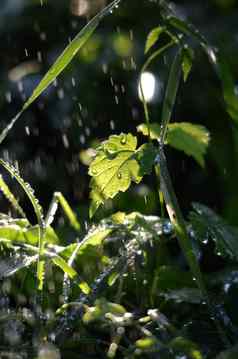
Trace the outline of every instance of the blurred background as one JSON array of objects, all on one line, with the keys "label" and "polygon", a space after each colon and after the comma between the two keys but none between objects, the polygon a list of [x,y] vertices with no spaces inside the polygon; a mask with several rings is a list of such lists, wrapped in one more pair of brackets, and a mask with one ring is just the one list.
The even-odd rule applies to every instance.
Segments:
[{"label": "blurred background", "polygon": [[[82,221],[88,220],[89,188],[88,164],[97,143],[112,134],[131,131],[136,135],[136,126],[145,121],[138,91],[139,74],[145,60],[144,45],[148,32],[160,22],[159,6],[157,0],[124,0],[114,12],[105,18],[87,44],[57,80],[23,115],[0,148],[0,156],[18,166],[25,180],[30,182],[46,211],[54,191],[61,191],[77,211]],[[1,0],[0,17],[0,130],[4,128],[21,107],[49,67],[70,41],[93,15],[102,9],[110,1],[104,0]],[[220,83],[205,55],[197,47],[194,67],[187,83],[181,86],[172,120],[192,122],[206,126],[211,131],[211,141],[204,170],[192,159],[171,149],[167,151],[170,170],[177,194],[185,214],[189,211],[192,200],[206,204],[221,214],[231,223],[238,225],[238,163],[237,156],[238,130],[225,111]],[[234,77],[238,79],[238,0],[181,0],[170,3],[178,15],[193,22],[216,48],[223,52]],[[98,218],[117,210],[133,211],[137,210],[148,214],[159,214],[155,177],[150,176],[140,185],[132,187],[128,193],[120,195],[97,214]],[[160,121],[161,106],[169,68],[172,58],[169,54],[155,64],[143,78],[146,93],[153,122]],[[2,173],[20,199],[27,212],[31,215],[30,206],[19,188],[1,169]],[[9,206],[1,196],[0,209],[5,212]],[[58,224],[64,225],[60,213],[57,218]]]}]

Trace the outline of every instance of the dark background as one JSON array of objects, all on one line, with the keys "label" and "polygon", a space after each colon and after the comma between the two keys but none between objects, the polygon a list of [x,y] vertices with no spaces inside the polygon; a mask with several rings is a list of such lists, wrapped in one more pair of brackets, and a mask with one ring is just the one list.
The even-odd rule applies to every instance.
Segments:
[{"label": "dark background", "polygon": [[[53,85],[25,112],[0,148],[0,156],[18,165],[25,180],[30,182],[46,211],[54,191],[61,191],[77,211],[82,221],[87,219],[88,198],[89,190],[85,150],[95,146],[98,140],[106,139],[110,133],[118,134],[122,131],[136,133],[136,126],[144,121],[142,105],[138,97],[138,80],[140,70],[145,60],[144,45],[148,32],[159,23],[160,15],[158,2],[146,0],[124,0],[118,9],[104,20],[88,43]],[[87,20],[109,2],[105,0],[45,0],[41,6],[40,0],[1,0],[0,16],[0,126],[2,130],[19,109],[49,67],[75,34],[86,24]],[[211,142],[204,169],[200,168],[193,159],[173,150],[168,150],[169,166],[178,197],[186,214],[193,200],[205,203],[222,215],[231,223],[238,225],[238,197],[237,193],[238,173],[237,144],[238,132],[229,116],[225,111],[220,83],[205,55],[197,47],[194,67],[187,83],[180,88],[176,109],[173,116],[175,121],[187,121],[205,125],[211,131]],[[234,0],[211,0],[195,1],[173,1],[172,6],[179,15],[192,21],[203,33],[213,45],[223,52],[234,76],[238,79],[238,2]],[[118,196],[113,205],[109,203],[106,209],[98,213],[99,217],[114,210],[139,211],[146,213],[158,213],[157,197],[155,179],[151,177],[145,179],[142,185],[132,187],[128,193]],[[152,121],[160,121],[161,103],[171,59],[170,55],[150,68],[160,85],[160,90],[150,106]],[[10,178],[6,178],[31,217],[30,206],[16,184]],[[7,211],[7,203],[1,198],[0,210]],[[7,176],[2,168],[1,173]]]}]

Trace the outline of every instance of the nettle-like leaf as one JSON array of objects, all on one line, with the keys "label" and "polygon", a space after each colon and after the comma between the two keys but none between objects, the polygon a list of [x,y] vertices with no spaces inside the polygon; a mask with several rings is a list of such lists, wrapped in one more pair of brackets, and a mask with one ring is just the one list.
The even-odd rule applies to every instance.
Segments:
[{"label": "nettle-like leaf", "polygon": [[[166,140],[166,143],[178,150],[185,152],[188,156],[192,156],[203,168],[204,166],[204,159],[210,139],[209,131],[203,126],[185,122],[179,123],[173,123],[168,125],[168,132]],[[161,130],[160,125],[156,123],[152,123],[150,126],[150,135],[152,139],[159,140]],[[144,133],[142,134],[148,137],[148,128],[146,124],[142,124],[137,127],[138,132]]]},{"label": "nettle-like leaf", "polygon": [[165,27],[164,27],[159,26],[151,30],[147,37],[145,48],[145,54],[149,52],[149,51],[155,44],[158,40],[161,34],[165,31]]},{"label": "nettle-like leaf", "polygon": [[238,261],[238,229],[227,224],[225,221],[209,208],[203,205],[194,202],[193,207],[194,211],[190,213],[189,217],[198,240],[205,244],[210,239],[215,242],[216,250],[215,248],[217,254]]},{"label": "nettle-like leaf", "polygon": [[192,49],[188,47],[184,47],[183,51],[183,55],[182,66],[184,82],[186,82],[191,71],[194,57],[194,53]]},{"label": "nettle-like leaf", "polygon": [[97,150],[97,154],[96,157],[89,167],[89,174],[92,178],[90,185],[92,189],[90,196],[92,200],[90,211],[90,216],[93,216],[97,209],[102,204],[108,199],[114,198],[120,191],[124,192],[128,189],[132,182],[139,183],[145,174],[150,173],[156,154],[156,150],[152,144],[146,144],[137,149],[137,138],[129,133],[130,134],[111,135],[107,141],[103,142]]}]

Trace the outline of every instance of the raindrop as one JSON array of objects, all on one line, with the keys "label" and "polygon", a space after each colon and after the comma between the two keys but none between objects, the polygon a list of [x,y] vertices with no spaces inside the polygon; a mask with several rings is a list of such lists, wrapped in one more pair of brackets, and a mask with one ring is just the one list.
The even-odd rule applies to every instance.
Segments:
[{"label": "raindrop", "polygon": [[6,91],[5,98],[6,96],[6,101],[9,103],[11,103],[12,99],[12,96],[10,91],[8,91],[7,93]]},{"label": "raindrop", "polygon": [[71,78],[72,86],[75,87],[76,86],[76,82],[74,77]]},{"label": "raindrop", "polygon": [[173,229],[172,225],[170,221],[167,221],[163,224],[162,229],[163,234],[167,235],[171,234]]},{"label": "raindrop", "polygon": [[63,144],[65,148],[69,148],[69,142],[66,134],[63,134],[62,136]]},{"label": "raindrop", "polygon": [[119,171],[117,175],[118,179],[121,179],[122,177],[122,175]]},{"label": "raindrop", "polygon": [[127,141],[126,135],[122,135],[120,143],[123,145],[125,145]]},{"label": "raindrop", "polygon": [[114,130],[115,128],[115,123],[112,119],[110,122],[110,126],[111,130]]},{"label": "raindrop", "polygon": [[40,35],[40,39],[43,41],[45,41],[47,37],[46,34],[47,33],[41,32]]},{"label": "raindrop", "polygon": [[40,62],[41,64],[42,60],[42,55],[41,51],[38,51],[37,54],[37,58],[38,62]]},{"label": "raindrop", "polygon": [[30,134],[30,130],[28,126],[25,126],[25,131],[28,137]]}]

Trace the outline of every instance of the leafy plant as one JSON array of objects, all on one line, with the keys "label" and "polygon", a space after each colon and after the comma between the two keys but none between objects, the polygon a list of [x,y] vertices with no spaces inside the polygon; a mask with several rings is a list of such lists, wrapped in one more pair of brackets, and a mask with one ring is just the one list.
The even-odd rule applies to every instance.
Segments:
[{"label": "leafy plant", "polygon": [[[231,76],[225,64],[203,36],[190,24],[177,17],[165,1],[160,1],[160,7],[162,20],[160,25],[152,30],[147,37],[145,48],[146,61],[140,73],[146,71],[153,62],[166,53],[173,54],[159,123],[151,122],[149,109],[140,83],[145,121],[136,130],[146,136],[148,142],[140,145],[137,137],[130,133],[112,135],[97,147],[96,154],[89,166],[91,197],[90,218],[108,199],[112,200],[121,192],[127,191],[133,182],[138,185],[146,175],[156,174],[161,210],[160,216],[148,216],[135,212],[128,213],[118,212],[94,224],[84,227],[62,194],[58,192],[54,193],[48,212],[45,216],[31,186],[23,180],[17,169],[1,159],[0,164],[18,183],[30,201],[37,220],[37,225],[32,225],[2,175],[0,179],[0,188],[20,218],[2,213],[0,219],[0,248],[1,252],[0,277],[4,280],[14,275],[17,284],[19,274],[22,284],[22,290],[30,297],[36,288],[41,292],[41,302],[37,296],[35,302],[40,309],[30,311],[41,323],[44,341],[55,341],[63,352],[69,346],[76,346],[77,353],[85,355],[84,343],[91,346],[91,354],[96,357],[119,358],[181,358],[199,359],[204,358],[229,358],[236,354],[238,329],[231,310],[227,315],[225,291],[236,284],[233,277],[237,274],[237,230],[227,224],[208,207],[196,204],[188,219],[185,219],[177,199],[166,159],[166,146],[169,145],[193,157],[203,168],[210,137],[209,131],[203,126],[186,122],[171,122],[181,81],[187,81],[195,60],[194,41],[207,54],[222,82],[227,109],[233,121],[237,121],[236,97]],[[115,0],[91,20],[79,33],[52,66],[26,102],[19,114],[12,120],[0,136],[0,143],[4,140],[18,118],[60,74],[95,30],[103,17],[119,4],[121,0]],[[201,263],[206,250],[213,249],[215,245],[215,256],[228,262],[227,273],[205,273]],[[72,239],[62,238],[52,226],[59,204],[73,229]],[[44,312],[44,301],[53,301],[46,289],[47,284],[54,287],[54,291],[61,299],[56,299],[53,305],[54,313],[50,320]],[[23,315],[10,309],[2,320],[18,319],[25,320]],[[54,275],[59,273],[57,267],[64,273],[55,289]],[[37,284],[36,286],[32,266],[37,263]],[[73,339],[64,334],[70,330],[76,331]],[[215,348],[206,341],[211,338]]]}]

